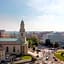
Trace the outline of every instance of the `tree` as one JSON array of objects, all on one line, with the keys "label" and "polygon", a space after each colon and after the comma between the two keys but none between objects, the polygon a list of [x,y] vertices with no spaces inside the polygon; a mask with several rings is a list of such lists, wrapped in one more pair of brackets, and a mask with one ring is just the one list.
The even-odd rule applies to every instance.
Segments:
[{"label": "tree", "polygon": [[54,48],[55,48],[59,47],[59,43],[57,42],[54,43]]},{"label": "tree", "polygon": [[31,38],[27,38],[28,44],[29,47],[33,47],[33,45],[38,46],[39,42],[39,39],[37,37],[33,36]]},{"label": "tree", "polygon": [[53,47],[53,43],[51,41],[50,46],[51,47]]},{"label": "tree", "polygon": [[50,46],[51,44],[50,39],[46,39],[45,42],[45,46]]},{"label": "tree", "polygon": [[64,57],[64,52],[63,53],[62,51],[61,56]]},{"label": "tree", "polygon": [[62,48],[64,49],[64,45]]},{"label": "tree", "polygon": [[28,45],[29,48],[32,47],[32,41],[29,37],[28,39],[27,37]]},{"label": "tree", "polygon": [[39,46],[38,45],[39,42],[38,37],[37,39],[34,35],[32,38],[31,36],[32,44],[33,45]]}]

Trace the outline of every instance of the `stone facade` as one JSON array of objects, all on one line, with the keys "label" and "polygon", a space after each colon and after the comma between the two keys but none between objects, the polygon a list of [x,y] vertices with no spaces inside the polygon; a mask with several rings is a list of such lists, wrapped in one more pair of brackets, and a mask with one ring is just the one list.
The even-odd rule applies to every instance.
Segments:
[{"label": "stone facade", "polygon": [[[22,20],[20,25],[20,29],[19,36],[16,38],[5,38],[7,37],[4,38],[0,37],[0,45],[2,45],[2,48],[5,50],[2,50],[3,52],[0,51],[3,55],[3,53],[6,54],[23,54],[23,55],[27,54],[28,48],[27,42],[26,39],[25,34],[24,21]],[[5,56],[4,55],[4,57],[5,57]],[[2,57],[2,59],[3,59],[3,58]]]},{"label": "stone facade", "polygon": [[4,61],[5,57],[5,51],[1,46],[0,49],[0,62],[3,58]]},{"label": "stone facade", "polygon": [[27,49],[28,45],[27,47],[26,36],[25,38],[26,35],[25,34],[24,21],[22,19],[20,26],[20,40],[22,41],[21,44],[21,50],[22,54],[27,54],[27,53],[28,47]]},{"label": "stone facade", "polygon": [[[9,44],[5,44],[7,45],[2,45],[5,50],[5,53],[14,54],[20,54],[21,53],[20,49],[20,45],[13,44],[15,45]],[[8,47],[8,52],[7,50]]]}]

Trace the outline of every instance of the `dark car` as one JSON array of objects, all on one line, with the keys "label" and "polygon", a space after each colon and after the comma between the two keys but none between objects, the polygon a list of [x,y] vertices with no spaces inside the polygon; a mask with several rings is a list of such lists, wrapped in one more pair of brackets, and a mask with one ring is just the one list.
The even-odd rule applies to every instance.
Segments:
[{"label": "dark car", "polygon": [[2,59],[1,64],[9,64],[4,60],[3,61]]},{"label": "dark car", "polygon": [[57,61],[56,57],[54,60]]},{"label": "dark car", "polygon": [[55,57],[52,58],[55,59]]},{"label": "dark car", "polygon": [[11,62],[11,60],[12,59],[8,58],[4,60],[7,62]]},{"label": "dark car", "polygon": [[39,56],[40,55],[35,56],[38,58]]},{"label": "dark car", "polygon": [[47,60],[50,58],[47,56],[46,59]]}]

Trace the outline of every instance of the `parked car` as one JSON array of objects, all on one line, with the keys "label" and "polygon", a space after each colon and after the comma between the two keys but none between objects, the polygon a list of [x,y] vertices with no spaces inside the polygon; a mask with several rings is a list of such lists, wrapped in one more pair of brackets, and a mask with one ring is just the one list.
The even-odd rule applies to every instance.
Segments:
[{"label": "parked car", "polygon": [[51,48],[48,50],[55,50],[55,48]]},{"label": "parked car", "polygon": [[9,64],[4,60],[3,61],[2,59],[1,64]]},{"label": "parked car", "polygon": [[57,61],[56,57],[54,60]]},{"label": "parked car", "polygon": [[15,58],[14,61],[22,60],[21,59],[21,58]]},{"label": "parked car", "polygon": [[11,60],[9,59],[4,60],[7,62],[11,62]]},{"label": "parked car", "polygon": [[55,57],[52,58],[55,59]]},{"label": "parked car", "polygon": [[47,60],[50,58],[47,56],[46,59]]}]

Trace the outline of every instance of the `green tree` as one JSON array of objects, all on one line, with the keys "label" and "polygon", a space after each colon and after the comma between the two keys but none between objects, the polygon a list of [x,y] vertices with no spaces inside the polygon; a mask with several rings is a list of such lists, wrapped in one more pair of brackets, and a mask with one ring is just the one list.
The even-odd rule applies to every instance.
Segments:
[{"label": "green tree", "polygon": [[59,47],[59,43],[57,42],[54,43],[54,48],[55,48]]},{"label": "green tree", "polygon": [[31,46],[33,49],[34,44],[36,48],[37,45],[38,47],[39,41],[39,39],[37,37],[33,36],[31,38],[27,38],[28,44],[29,49]]},{"label": "green tree", "polygon": [[28,44],[29,49],[31,46],[32,48],[32,42],[31,38],[27,38]]},{"label": "green tree", "polygon": [[39,39],[37,37],[33,36],[32,38],[31,36],[32,44],[33,45],[38,46],[39,42]]},{"label": "green tree", "polygon": [[28,46],[29,48],[32,47],[32,40],[29,40]]},{"label": "green tree", "polygon": [[45,45],[48,46],[52,45],[51,44],[50,39],[46,39],[45,41]]}]

